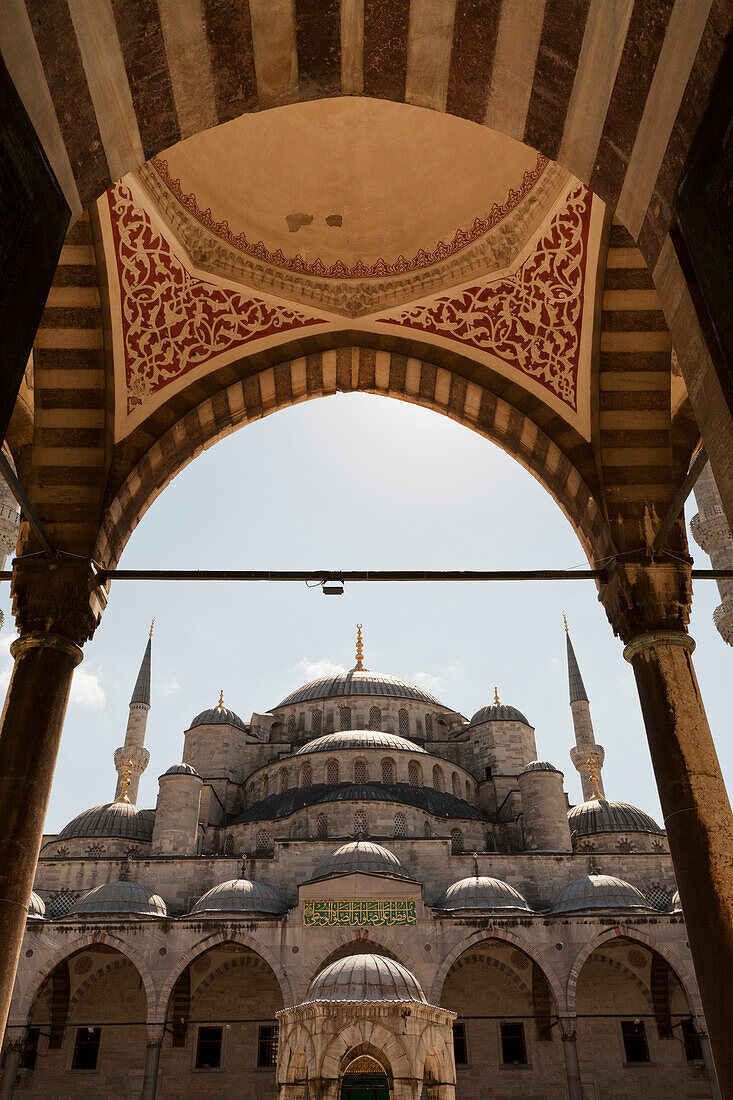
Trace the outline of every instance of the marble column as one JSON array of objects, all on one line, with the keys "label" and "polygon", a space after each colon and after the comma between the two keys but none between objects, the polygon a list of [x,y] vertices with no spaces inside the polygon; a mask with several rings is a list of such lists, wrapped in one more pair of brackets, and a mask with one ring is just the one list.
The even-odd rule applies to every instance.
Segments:
[{"label": "marble column", "polygon": [[165,1033],[165,1025],[148,1025],[147,1030],[146,1058],[143,1085],[141,1095],[141,1100],[155,1100],[157,1090],[160,1054]]},{"label": "marble column", "polygon": [[17,1078],[27,1032],[26,1028],[12,1028],[8,1027],[8,1039],[0,1084],[0,1100],[11,1100],[14,1095]]},{"label": "marble column", "polygon": [[577,1021],[573,1018],[561,1018],[559,1022],[560,1034],[562,1043],[568,1100],[583,1100],[583,1095],[577,1046]]},{"label": "marble column", "polygon": [[709,1085],[710,1090],[711,1100],[722,1100],[720,1089],[719,1090],[710,1044],[704,1021],[696,1021],[696,1026],[700,1041],[700,1045]]}]

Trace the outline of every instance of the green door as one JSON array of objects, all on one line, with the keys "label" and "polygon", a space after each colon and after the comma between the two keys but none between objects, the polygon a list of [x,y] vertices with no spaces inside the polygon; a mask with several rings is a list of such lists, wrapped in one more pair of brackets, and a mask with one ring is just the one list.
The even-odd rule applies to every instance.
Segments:
[{"label": "green door", "polygon": [[371,1074],[347,1074],[342,1078],[341,1093],[341,1100],[389,1100],[389,1089],[387,1077],[383,1075]]}]

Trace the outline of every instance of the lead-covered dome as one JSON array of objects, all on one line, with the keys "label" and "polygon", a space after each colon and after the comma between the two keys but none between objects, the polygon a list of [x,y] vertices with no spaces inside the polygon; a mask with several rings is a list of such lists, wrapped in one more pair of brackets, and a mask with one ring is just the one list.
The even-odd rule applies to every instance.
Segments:
[{"label": "lead-covered dome", "polygon": [[512,721],[521,723],[532,728],[524,714],[514,707],[509,705],[494,703],[481,708],[472,716],[469,726],[476,726],[484,723],[498,721]]},{"label": "lead-covered dome", "polygon": [[106,883],[91,890],[79,899],[73,909],[71,915],[82,916],[102,916],[113,915],[163,917],[167,916],[167,909],[164,900],[149,888],[133,881],[126,880]]},{"label": "lead-covered dome", "polygon": [[139,841],[151,841],[155,816],[152,809],[142,809],[128,802],[114,802],[89,809],[81,813],[63,828],[56,839],[61,841],[79,838],[121,838]]},{"label": "lead-covered dome", "polygon": [[502,880],[487,876],[474,876],[457,881],[448,888],[436,904],[436,908],[446,910],[495,910],[510,911],[514,913],[525,912],[532,912],[526,900],[514,887]]},{"label": "lead-covered dome", "polygon": [[316,881],[330,876],[358,872],[373,874],[385,874],[404,878],[409,877],[400,860],[389,850],[373,842],[361,840],[347,843],[332,852],[319,863],[310,881]]},{"label": "lead-covered dome", "polygon": [[191,729],[203,725],[229,725],[243,730],[246,728],[244,722],[235,712],[224,706],[220,703],[217,707],[205,710],[198,714],[192,721],[189,728]]},{"label": "lead-covered dome", "polygon": [[358,1002],[401,1001],[415,1001],[426,1003],[426,998],[416,978],[401,964],[384,956],[373,954],[360,954],[339,959],[322,970],[311,983],[307,996],[307,1001],[354,1001]]},{"label": "lead-covered dome", "polygon": [[333,751],[358,748],[365,749],[384,749],[392,751],[408,751],[414,753],[425,753],[424,749],[415,743],[403,737],[385,732],[360,729],[332,733],[321,736],[307,743],[297,750],[296,755],[302,755],[307,753]]},{"label": "lead-covered dome", "polygon": [[591,874],[572,882],[561,891],[550,912],[554,914],[615,909],[623,910],[636,909],[651,911],[650,904],[640,891],[628,882],[612,876]]},{"label": "lead-covered dome", "polygon": [[45,919],[46,913],[46,908],[45,903],[41,897],[33,890],[30,896],[27,915],[28,919],[37,920],[41,920]]},{"label": "lead-covered dome", "polygon": [[250,913],[282,915],[288,907],[270,886],[256,881],[241,878],[223,882],[212,888],[197,901],[191,910],[191,914],[234,913]]},{"label": "lead-covered dome", "polygon": [[662,836],[664,832],[649,815],[634,806],[621,802],[602,799],[591,799],[572,808],[568,814],[568,819],[571,835],[575,837],[583,837],[603,833],[620,833],[641,832]]},{"label": "lead-covered dome", "polygon": [[198,772],[190,765],[184,762],[174,765],[167,769],[164,775],[185,775],[200,778]]},{"label": "lead-covered dome", "polygon": [[400,678],[370,671],[355,669],[333,676],[319,678],[299,688],[280,702],[275,710],[292,705],[316,700],[354,696],[384,696],[412,700],[438,706],[443,706],[435,698],[423,689]]},{"label": "lead-covered dome", "polygon": [[563,773],[551,763],[547,761],[534,760],[530,762],[525,766],[520,774],[542,771],[556,773],[562,775]]}]

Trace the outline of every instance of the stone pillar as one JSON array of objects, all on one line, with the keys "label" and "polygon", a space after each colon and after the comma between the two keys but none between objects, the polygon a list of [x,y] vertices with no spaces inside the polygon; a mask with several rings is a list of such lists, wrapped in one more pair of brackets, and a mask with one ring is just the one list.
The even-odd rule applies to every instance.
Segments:
[{"label": "stone pillar", "polygon": [[536,761],[528,765],[517,777],[522,800],[524,841],[527,850],[535,851],[572,852],[572,844],[563,785],[563,773],[544,762]]},{"label": "stone pillar", "polygon": [[9,1040],[6,1048],[5,1057],[0,1085],[0,1100],[11,1100],[14,1095],[16,1082],[26,1036],[26,1029],[8,1028]]},{"label": "stone pillar", "polygon": [[696,1022],[696,1027],[700,1041],[701,1049],[709,1085],[711,1100],[722,1100],[721,1094],[719,1089],[709,1040],[703,1019]]},{"label": "stone pillar", "polygon": [[577,1046],[576,1019],[561,1019],[559,1023],[563,1052],[568,1100],[583,1100],[583,1095]]},{"label": "stone pillar", "polygon": [[147,1032],[146,1057],[143,1085],[141,1095],[141,1100],[155,1100],[157,1089],[160,1053],[165,1032],[165,1025],[148,1025]]}]

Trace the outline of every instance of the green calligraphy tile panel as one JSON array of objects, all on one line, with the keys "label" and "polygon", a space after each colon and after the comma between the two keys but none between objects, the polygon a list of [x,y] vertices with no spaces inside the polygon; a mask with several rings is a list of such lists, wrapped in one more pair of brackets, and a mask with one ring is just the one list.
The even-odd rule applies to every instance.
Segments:
[{"label": "green calligraphy tile panel", "polygon": [[375,900],[337,899],[312,899],[304,901],[304,926],[309,927],[344,926],[376,926],[413,925],[417,924],[415,900],[402,899]]}]

